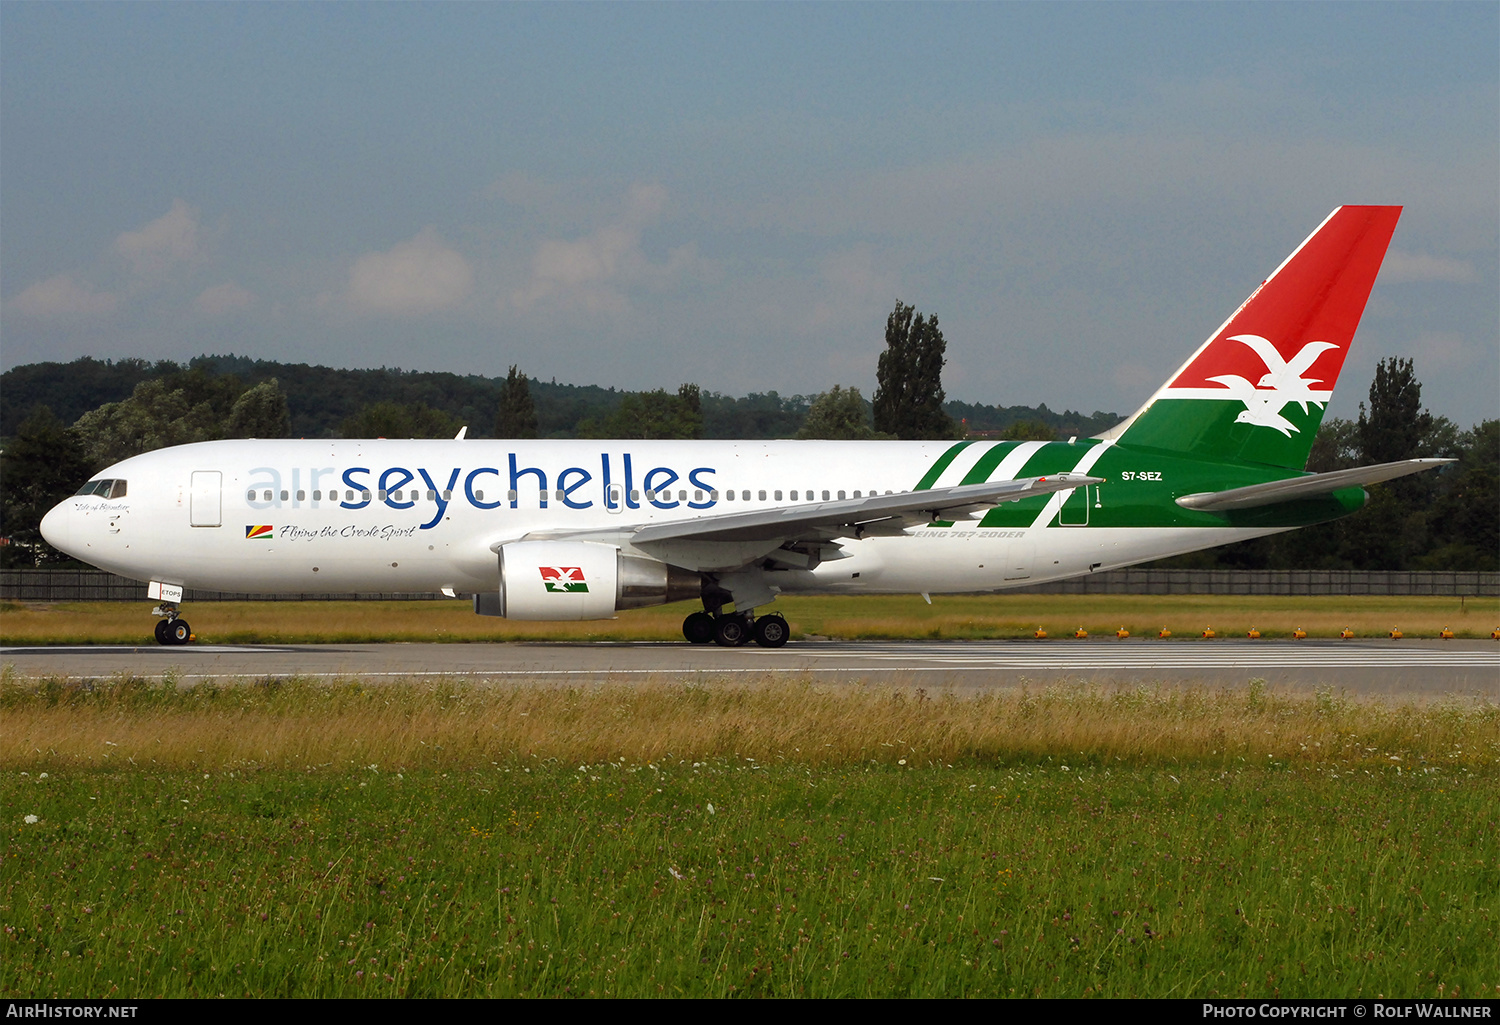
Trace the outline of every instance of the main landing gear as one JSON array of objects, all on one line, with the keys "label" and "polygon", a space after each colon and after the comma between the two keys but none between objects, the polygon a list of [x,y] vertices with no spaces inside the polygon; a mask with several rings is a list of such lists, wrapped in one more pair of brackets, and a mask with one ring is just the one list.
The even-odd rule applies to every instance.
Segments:
[{"label": "main landing gear", "polygon": [[159,620],[155,627],[155,637],[158,643],[164,645],[183,645],[194,639],[188,621],[179,617],[177,605],[165,603],[153,609],[153,615],[162,615],[167,618]]},{"label": "main landing gear", "polygon": [[692,644],[706,644],[712,641],[723,647],[734,647],[746,645],[752,641],[765,648],[778,648],[786,645],[790,632],[789,625],[778,612],[758,617],[745,613],[722,613],[717,616],[704,612],[694,612],[685,618],[682,629],[685,638]]}]

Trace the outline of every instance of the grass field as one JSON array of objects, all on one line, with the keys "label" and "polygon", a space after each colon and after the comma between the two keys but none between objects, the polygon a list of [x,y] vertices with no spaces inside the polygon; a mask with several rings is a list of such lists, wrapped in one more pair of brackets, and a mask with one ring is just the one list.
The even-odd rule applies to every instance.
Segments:
[{"label": "grass field", "polygon": [[0,796],[5,826],[0,995],[15,996],[921,995],[1164,996],[1500,996],[1496,900],[1500,900],[1500,708],[1480,703],[1403,706],[1265,691],[1067,687],[977,698],[787,682],[595,688],[317,685],[298,680],[225,688],[125,679],[93,688],[7,678],[0,682]]},{"label": "grass field", "polygon": [[[795,638],[881,639],[1030,637],[1040,625],[1053,639],[1070,638],[1080,625],[1096,638],[1124,627],[1135,636],[1154,636],[1165,626],[1176,638],[1197,637],[1210,625],[1219,636],[1243,636],[1254,626],[1266,637],[1287,637],[1299,626],[1313,637],[1334,637],[1347,627],[1361,637],[1384,637],[1396,626],[1408,637],[1434,637],[1446,626],[1462,637],[1487,637],[1500,623],[1500,599],[1411,596],[1145,596],[1001,595],[997,596],[935,596],[929,606],[918,596],[782,597],[773,607],[787,615]],[[467,601],[365,602],[205,602],[184,606],[184,613],[199,640],[206,643],[352,643],[390,641],[462,642],[522,640],[681,640],[681,620],[693,607],[687,603],[622,613],[618,619],[579,623],[529,623],[474,616]],[[145,603],[85,603],[27,606],[12,603],[0,608],[0,638],[11,644],[134,643],[149,641],[154,622]]]}]

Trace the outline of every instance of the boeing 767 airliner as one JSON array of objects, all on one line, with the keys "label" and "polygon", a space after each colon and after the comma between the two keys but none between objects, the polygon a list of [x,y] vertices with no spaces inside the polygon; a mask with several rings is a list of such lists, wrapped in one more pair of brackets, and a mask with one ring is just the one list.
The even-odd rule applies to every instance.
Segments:
[{"label": "boeing 767 airliner", "polygon": [[790,633],[784,617],[764,610],[781,593],[984,593],[1106,570],[1330,520],[1361,508],[1366,485],[1437,466],[1447,460],[1417,459],[1320,474],[1302,471],[1400,214],[1399,206],[1346,206],[1335,210],[1134,415],[1099,437],[1054,442],[788,441],[233,440],[186,445],[135,456],[110,467],[46,515],[41,532],[55,548],[96,566],[150,583],[160,643],[185,643],[192,634],[178,607],[186,588],[272,593],[439,591],[472,595],[476,613],[526,620],[603,619],[627,609],[695,599],[702,606],[684,619],[683,634],[692,643],[784,645]]}]

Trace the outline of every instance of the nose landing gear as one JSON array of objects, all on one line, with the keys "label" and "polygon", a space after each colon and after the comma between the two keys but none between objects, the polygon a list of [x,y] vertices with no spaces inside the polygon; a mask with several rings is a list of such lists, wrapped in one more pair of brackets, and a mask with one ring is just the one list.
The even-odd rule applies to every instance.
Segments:
[{"label": "nose landing gear", "polygon": [[158,621],[154,629],[155,638],[159,644],[168,646],[187,644],[193,637],[188,621],[179,617],[176,605],[164,604],[153,609],[153,615],[162,615],[167,617]]}]

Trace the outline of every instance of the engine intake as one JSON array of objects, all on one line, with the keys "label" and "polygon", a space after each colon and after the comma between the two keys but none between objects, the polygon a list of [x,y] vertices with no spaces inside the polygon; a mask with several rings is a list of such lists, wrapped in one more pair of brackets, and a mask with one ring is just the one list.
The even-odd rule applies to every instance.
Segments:
[{"label": "engine intake", "polygon": [[570,541],[539,541],[505,544],[499,550],[499,591],[474,595],[475,613],[518,620],[551,621],[610,619],[619,610],[652,606],[700,597],[703,582],[700,574],[650,559],[623,555],[617,546],[602,543]]}]

